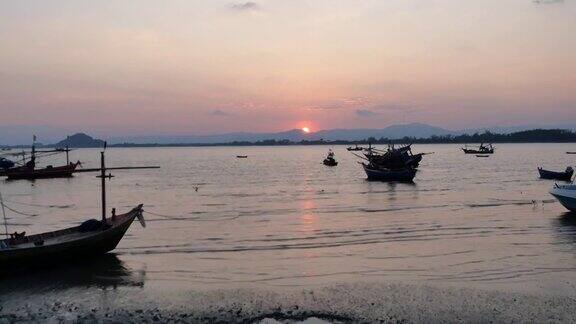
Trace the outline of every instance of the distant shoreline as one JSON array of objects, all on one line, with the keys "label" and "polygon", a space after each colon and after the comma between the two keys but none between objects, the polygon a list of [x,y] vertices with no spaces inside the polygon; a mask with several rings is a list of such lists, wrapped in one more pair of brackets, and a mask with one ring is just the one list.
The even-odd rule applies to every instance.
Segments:
[{"label": "distant shoreline", "polygon": [[[434,136],[426,138],[418,138],[406,137],[398,139],[394,139],[382,138],[378,139],[374,138],[352,141],[348,140],[335,140],[331,141],[323,140],[303,140],[299,141],[281,140],[265,140],[253,142],[245,141],[237,141],[222,143],[127,143],[108,144],[108,147],[129,148],[164,147],[236,147],[259,146],[303,146],[326,145],[368,145],[368,143],[375,145],[398,144],[458,144],[462,145],[466,144],[493,143],[497,144],[514,143],[576,143],[576,133],[569,130],[555,129],[550,130],[540,129],[537,129],[506,134],[498,134],[487,132],[480,134],[451,136],[453,135],[441,136]],[[102,146],[103,141],[90,138],[90,141],[85,143],[72,143],[68,145],[63,144],[64,141],[57,144],[37,144],[37,147],[62,147],[67,146],[71,148],[98,148]],[[2,148],[21,149],[30,147],[30,145],[18,145],[14,146],[0,146]]]}]

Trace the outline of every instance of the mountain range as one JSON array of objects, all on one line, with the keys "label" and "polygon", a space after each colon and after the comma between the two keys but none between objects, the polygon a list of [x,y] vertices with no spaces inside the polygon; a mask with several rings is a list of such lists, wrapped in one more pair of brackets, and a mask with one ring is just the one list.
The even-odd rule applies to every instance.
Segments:
[{"label": "mountain range", "polygon": [[[426,138],[433,136],[439,136],[481,133],[488,131],[495,133],[504,134],[533,129],[565,129],[576,130],[576,124],[530,125],[499,127],[475,128],[459,130],[452,130],[421,123],[393,125],[378,129],[340,129],[320,130],[316,132],[306,133],[299,129],[277,132],[260,133],[256,132],[238,132],[208,135],[153,135],[131,136],[98,136],[112,144],[130,143],[135,144],[174,144],[178,143],[201,144],[240,142],[254,142],[266,140],[289,140],[295,142],[306,140],[325,140],[329,141],[338,140],[350,141],[361,140],[373,137],[377,139],[381,138],[396,139],[405,137]],[[32,134],[37,134],[40,142],[47,143],[55,143],[72,132],[44,126],[32,127],[0,127],[0,145],[30,145],[32,138]],[[75,143],[67,143],[72,147]]]},{"label": "mountain range", "polygon": [[459,135],[466,134],[483,133],[487,131],[494,133],[507,134],[520,131],[540,128],[545,129],[565,129],[576,130],[576,124],[550,125],[530,125],[507,127],[493,127],[477,129],[450,130],[422,123],[411,123],[394,125],[379,129],[339,129],[321,130],[314,132],[306,133],[299,129],[293,129],[288,131],[272,133],[260,133],[242,132],[207,135],[161,136],[108,137],[109,143],[114,144],[126,143],[141,144],[155,143],[160,144],[189,143],[204,144],[238,142],[253,142],[267,140],[289,140],[295,142],[306,140],[325,140],[329,141],[340,140],[348,141],[363,140],[371,137],[378,138],[398,139],[404,137],[425,138],[433,136]]}]

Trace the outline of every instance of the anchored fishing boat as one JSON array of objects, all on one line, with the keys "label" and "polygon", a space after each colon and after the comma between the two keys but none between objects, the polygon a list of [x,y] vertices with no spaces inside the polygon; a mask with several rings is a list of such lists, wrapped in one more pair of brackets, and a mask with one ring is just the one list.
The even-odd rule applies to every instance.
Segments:
[{"label": "anchored fishing boat", "polygon": [[538,169],[540,177],[540,178],[545,179],[558,180],[567,181],[571,181],[572,177],[574,173],[574,169],[571,167],[567,167],[565,171],[561,172],[558,172],[546,170],[539,167]]},{"label": "anchored fishing boat", "polygon": [[91,219],[84,222],[80,225],[60,230],[27,236],[25,232],[9,234],[7,227],[4,204],[0,194],[0,201],[4,217],[7,239],[0,240],[0,272],[29,267],[42,266],[63,260],[84,258],[105,253],[114,250],[134,220],[138,219],[144,228],[145,224],[143,213],[143,205],[139,204],[127,213],[116,215],[115,208],[112,209],[112,214],[107,218],[106,203],[106,179],[112,178],[111,174],[106,175],[106,170],[104,152],[101,152],[101,167],[99,168],[101,181],[101,197],[102,211],[101,220]]},{"label": "anchored fishing boat", "polygon": [[551,189],[550,194],[556,198],[564,207],[571,211],[576,212],[576,184],[571,184],[561,185],[555,184],[555,186]]},{"label": "anchored fishing boat", "polygon": [[[28,180],[52,178],[56,178],[71,177],[81,163],[79,161],[75,163],[70,163],[69,158],[69,152],[72,151],[68,148],[59,148],[47,150],[36,150],[35,143],[36,137],[34,136],[30,154],[25,152],[11,154],[15,156],[22,155],[22,161],[20,161],[18,167],[14,162],[8,160],[4,161],[4,165],[8,166],[0,171],[0,176],[5,176],[9,180],[19,180],[24,179]],[[66,153],[66,164],[61,166],[55,166],[49,165],[43,168],[36,168],[36,161],[38,157],[43,157],[62,153]],[[13,162],[10,167],[8,162]]]},{"label": "anchored fishing boat", "polygon": [[493,154],[495,150],[492,144],[484,145],[484,143],[481,143],[478,147],[470,148],[469,148],[467,144],[464,148],[461,148],[465,154]]},{"label": "anchored fishing boat", "polygon": [[355,147],[350,147],[352,146],[347,147],[347,151],[360,151],[364,150],[364,148],[360,146],[359,147],[356,143]]}]

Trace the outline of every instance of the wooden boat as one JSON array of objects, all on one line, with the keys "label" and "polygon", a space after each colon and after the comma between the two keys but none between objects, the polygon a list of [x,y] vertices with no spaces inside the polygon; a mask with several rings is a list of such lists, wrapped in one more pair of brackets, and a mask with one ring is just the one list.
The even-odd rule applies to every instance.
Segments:
[{"label": "wooden boat", "polygon": [[33,167],[27,166],[19,167],[6,170],[3,174],[9,180],[19,180],[23,179],[30,180],[39,179],[72,177],[72,176],[76,169],[80,165],[80,161],[75,163],[71,163],[67,165],[56,167],[50,165],[44,168],[37,169]]},{"label": "wooden boat", "polygon": [[338,164],[334,157],[334,152],[333,152],[330,150],[327,156],[323,161],[323,164],[327,166],[337,166]]},{"label": "wooden boat", "polygon": [[482,143],[476,148],[472,149],[467,146],[463,148],[462,149],[465,154],[493,154],[494,152],[494,148],[492,144],[485,145]]},{"label": "wooden boat", "polygon": [[360,146],[356,145],[354,146],[356,147],[347,147],[347,151],[360,151],[364,150],[364,148]]},{"label": "wooden boat", "polygon": [[550,194],[554,196],[564,207],[573,212],[576,212],[576,184],[561,185],[555,184],[555,186],[551,189]]},{"label": "wooden boat", "polygon": [[546,170],[539,167],[538,169],[540,176],[540,178],[545,179],[558,180],[567,181],[571,181],[574,171],[572,167],[567,167],[565,171],[561,172],[558,172]]},{"label": "wooden boat", "polygon": [[[102,213],[100,221],[93,219],[88,220],[80,225],[61,230],[26,236],[26,232],[10,234],[10,238],[0,240],[0,272],[5,272],[15,268],[43,267],[48,264],[67,259],[89,258],[94,255],[99,255],[114,250],[134,220],[138,218],[142,226],[145,226],[142,204],[137,206],[127,213],[117,216],[113,208],[111,217],[106,217],[106,191],[105,187],[106,179],[112,178],[111,174],[106,175],[104,152],[101,152],[101,169],[100,167]],[[4,213],[4,205],[0,196],[1,207]]]},{"label": "wooden boat", "polygon": [[8,238],[0,241],[0,269],[5,270],[5,268],[51,263],[66,259],[85,258],[114,250],[135,218],[139,218],[144,225],[142,205],[138,205],[126,214],[110,217],[102,221],[92,220],[85,222],[81,225],[61,230],[34,235]]},{"label": "wooden boat", "polygon": [[374,166],[363,163],[361,163],[367,176],[368,180],[383,181],[406,182],[412,182],[417,172],[417,169],[412,168],[392,169],[378,168]]}]

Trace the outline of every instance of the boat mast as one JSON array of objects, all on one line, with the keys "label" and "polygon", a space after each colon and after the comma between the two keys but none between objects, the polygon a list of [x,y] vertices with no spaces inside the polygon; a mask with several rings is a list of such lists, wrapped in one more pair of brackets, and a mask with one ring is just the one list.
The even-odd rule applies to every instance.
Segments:
[{"label": "boat mast", "polygon": [[107,144],[105,141],[103,151],[101,151],[101,169],[100,167],[101,174],[96,177],[101,178],[101,189],[102,211],[102,221],[105,222],[106,220],[106,178],[110,178],[114,177],[110,174],[106,176],[105,157],[105,151]]},{"label": "boat mast", "polygon": [[102,209],[102,222],[106,222],[106,190],[105,185],[106,185],[105,164],[105,155],[104,151],[101,151],[101,176],[100,174],[101,180],[101,189]]}]

